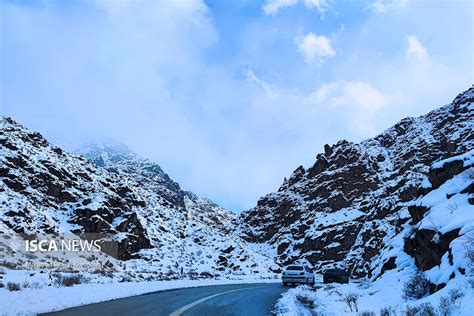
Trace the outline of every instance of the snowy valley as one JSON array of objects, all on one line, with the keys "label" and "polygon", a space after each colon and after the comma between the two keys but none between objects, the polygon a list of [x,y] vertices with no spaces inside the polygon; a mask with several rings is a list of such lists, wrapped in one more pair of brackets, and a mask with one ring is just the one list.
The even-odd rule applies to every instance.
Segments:
[{"label": "snowy valley", "polygon": [[[244,282],[279,282],[281,268],[292,263],[308,264],[319,274],[329,267],[340,267],[350,272],[353,282],[346,285],[317,285],[313,288],[306,286],[288,290],[276,304],[275,313],[284,315],[327,314],[400,315],[423,303],[429,303],[436,313],[443,314],[442,300],[450,306],[446,313],[468,315],[474,308],[472,259],[474,230],[474,87],[458,95],[451,103],[418,118],[406,118],[380,135],[357,144],[343,140],[332,146],[327,145],[310,168],[298,167],[276,192],[262,197],[254,208],[237,215],[184,189],[164,172],[158,164],[140,157],[125,147],[116,145],[89,144],[75,153],[69,153],[51,144],[39,134],[6,117],[0,118],[0,262],[2,281],[0,297],[9,307],[6,313],[35,313],[175,287]],[[24,239],[100,239],[103,246],[102,252],[24,252]],[[74,293],[92,293],[79,299],[46,306],[42,301],[45,295],[67,295]],[[424,281],[419,297],[406,297],[406,285],[416,274]],[[31,302],[21,308],[12,303],[18,299]],[[18,284],[17,291],[7,284]],[[452,298],[457,290],[459,297]]]},{"label": "snowy valley", "polygon": [[[199,198],[191,192],[185,191],[155,164],[134,154],[124,147],[116,146],[89,145],[83,156],[72,154],[50,144],[38,133],[32,132],[9,118],[1,117],[0,211],[1,217],[0,261],[2,268],[4,287],[10,282],[21,284],[26,289],[60,285],[66,279],[80,275],[79,283],[96,283],[212,279],[273,278],[278,267],[273,259],[274,253],[266,245],[252,244],[241,239],[232,227],[236,216],[207,199]],[[87,240],[101,240],[103,251],[63,252],[25,252],[25,240],[59,240],[81,238]]]}]

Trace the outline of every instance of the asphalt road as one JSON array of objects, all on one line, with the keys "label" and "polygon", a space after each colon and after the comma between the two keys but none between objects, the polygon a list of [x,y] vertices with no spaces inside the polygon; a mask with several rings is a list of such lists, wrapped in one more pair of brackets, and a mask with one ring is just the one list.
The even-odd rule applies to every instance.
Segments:
[{"label": "asphalt road", "polygon": [[46,315],[159,315],[183,316],[196,315],[238,315],[253,316],[270,315],[274,305],[280,296],[286,289],[279,283],[272,284],[255,284],[211,286],[181,289],[158,292],[115,300],[101,303],[86,305],[53,313],[45,314]]}]

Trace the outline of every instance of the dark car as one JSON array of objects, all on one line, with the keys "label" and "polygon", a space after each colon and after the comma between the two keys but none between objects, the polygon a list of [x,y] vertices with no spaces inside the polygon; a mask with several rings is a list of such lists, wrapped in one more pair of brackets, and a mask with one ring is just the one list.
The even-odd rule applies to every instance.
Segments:
[{"label": "dark car", "polygon": [[324,271],[323,276],[323,283],[330,283],[334,282],[339,283],[348,283],[349,281],[349,274],[345,272],[346,271],[339,269],[336,268],[332,269],[328,269]]}]

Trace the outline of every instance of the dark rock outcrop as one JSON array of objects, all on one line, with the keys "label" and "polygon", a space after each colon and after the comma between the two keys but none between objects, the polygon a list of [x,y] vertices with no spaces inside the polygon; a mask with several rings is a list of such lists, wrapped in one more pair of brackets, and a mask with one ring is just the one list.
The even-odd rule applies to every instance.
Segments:
[{"label": "dark rock outcrop", "polygon": [[463,161],[457,160],[445,163],[444,165],[438,168],[434,168],[430,169],[428,177],[433,189],[437,188],[450,179],[455,175],[459,174],[461,172],[466,169],[463,164]]},{"label": "dark rock outcrop", "polygon": [[412,224],[416,224],[422,220],[424,216],[424,215],[428,210],[428,208],[424,206],[422,206],[410,205],[409,207],[408,205],[408,210],[411,216],[412,220]]},{"label": "dark rock outcrop", "polygon": [[405,240],[404,247],[404,251],[413,257],[414,257],[416,266],[421,270],[424,271],[428,270],[435,266],[439,265],[444,254],[449,250],[449,246],[452,241],[459,236],[459,229],[454,230],[444,234],[432,230],[424,229],[415,230],[413,236]]}]

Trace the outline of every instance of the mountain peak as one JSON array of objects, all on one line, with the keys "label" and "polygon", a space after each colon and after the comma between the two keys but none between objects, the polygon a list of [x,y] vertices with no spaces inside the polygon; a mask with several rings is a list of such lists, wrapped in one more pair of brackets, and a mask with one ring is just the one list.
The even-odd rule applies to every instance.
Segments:
[{"label": "mountain peak", "polygon": [[461,105],[470,102],[474,102],[474,83],[470,88],[456,96],[452,103],[457,105]]},{"label": "mountain peak", "polygon": [[112,140],[101,140],[99,141],[90,141],[74,149],[75,153],[82,155],[92,162],[98,166],[102,167],[106,166],[107,162],[115,162],[123,160],[129,160],[136,159],[138,156],[125,145],[119,142]]}]

